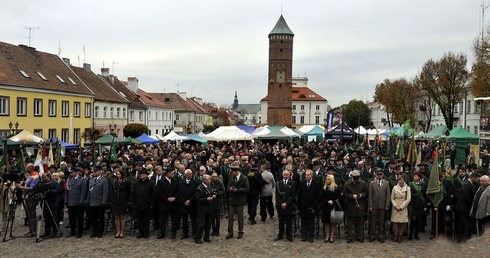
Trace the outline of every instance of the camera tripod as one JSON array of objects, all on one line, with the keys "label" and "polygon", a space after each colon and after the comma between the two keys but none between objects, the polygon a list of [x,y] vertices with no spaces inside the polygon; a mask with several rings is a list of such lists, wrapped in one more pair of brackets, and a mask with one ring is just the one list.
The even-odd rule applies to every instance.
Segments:
[{"label": "camera tripod", "polygon": [[[6,243],[6,239],[8,233],[9,234],[9,238],[14,238],[12,234],[13,229],[13,225],[15,217],[15,213],[17,206],[17,195],[16,193],[17,189],[15,189],[13,194],[13,198],[9,201],[9,210],[7,216],[7,223],[5,227],[5,230],[4,235],[2,241]],[[5,190],[8,197],[8,191],[9,191],[8,187]]]},{"label": "camera tripod", "polygon": [[45,197],[42,197],[40,201],[40,207],[43,214],[38,214],[37,217],[37,221],[36,240],[36,244],[46,238],[40,238],[41,230],[41,224],[43,221],[43,216],[45,209],[46,208],[49,213],[50,217],[50,218],[55,226],[58,236],[61,237],[62,233],[60,229],[57,221],[53,215],[53,213]]}]

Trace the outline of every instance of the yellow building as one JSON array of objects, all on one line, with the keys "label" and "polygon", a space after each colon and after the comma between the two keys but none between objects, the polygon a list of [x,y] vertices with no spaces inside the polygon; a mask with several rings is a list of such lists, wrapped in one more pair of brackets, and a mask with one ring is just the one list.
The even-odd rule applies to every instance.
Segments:
[{"label": "yellow building", "polygon": [[6,43],[0,41],[0,134],[5,136],[24,129],[44,139],[55,137],[69,143],[77,143],[86,129],[93,128],[93,93],[77,75],[58,56],[38,51],[34,48],[21,45],[17,46]]}]

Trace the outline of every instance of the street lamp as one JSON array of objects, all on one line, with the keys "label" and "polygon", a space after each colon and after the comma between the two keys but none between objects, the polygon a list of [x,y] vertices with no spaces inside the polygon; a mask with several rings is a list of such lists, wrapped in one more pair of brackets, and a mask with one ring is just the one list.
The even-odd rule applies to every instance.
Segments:
[{"label": "street lamp", "polygon": [[[12,124],[11,120],[8,125],[9,125],[9,128],[11,132],[11,134],[16,134],[19,126],[19,123],[17,122],[14,124]],[[13,128],[11,127],[16,126]]]},{"label": "street lamp", "polygon": [[115,129],[116,131],[117,125],[118,124],[111,124],[110,122],[109,127],[111,134]]}]

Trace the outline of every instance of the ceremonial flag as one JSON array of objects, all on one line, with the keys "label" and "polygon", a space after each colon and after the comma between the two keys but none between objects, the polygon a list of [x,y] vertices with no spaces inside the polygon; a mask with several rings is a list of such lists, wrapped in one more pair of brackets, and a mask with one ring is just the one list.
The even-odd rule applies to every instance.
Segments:
[{"label": "ceremonial flag", "polygon": [[56,152],[55,163],[56,167],[58,167],[59,169],[61,162],[62,156],[61,149],[61,145],[59,141],[56,144]]},{"label": "ceremonial flag", "polygon": [[417,149],[414,137],[414,133],[412,132],[409,148],[407,160],[410,165],[411,170],[413,169],[415,160],[417,159]]},{"label": "ceremonial flag", "polygon": [[20,162],[20,167],[22,175],[26,172],[26,167],[24,154],[24,150],[21,145],[21,149],[20,153],[21,151],[20,159],[19,164]]},{"label": "ceremonial flag", "polygon": [[45,143],[43,143],[42,163],[43,165],[44,171],[48,171],[48,166],[49,168],[48,161],[48,152],[47,147]]},{"label": "ceremonial flag", "polygon": [[401,158],[399,159],[403,159],[405,158],[404,147],[404,141],[400,138],[398,142],[398,143],[396,150],[396,154]]},{"label": "ceremonial flag", "polygon": [[116,150],[114,144],[114,139],[113,137],[110,149],[110,154],[109,161],[112,161],[117,162],[117,155]]},{"label": "ceremonial flag", "polygon": [[4,174],[7,173],[8,155],[7,140],[5,137],[3,140],[3,154],[1,159],[0,160],[0,177],[3,178]]},{"label": "ceremonial flag", "polygon": [[[441,201],[442,201],[443,197],[443,191],[441,188],[441,183],[439,179],[439,166],[438,162],[434,162],[432,166],[433,166],[430,174],[427,191],[426,192],[428,197],[431,201],[436,208]],[[437,147],[436,150],[436,156],[435,160],[437,161],[439,157],[438,158],[439,154]]]},{"label": "ceremonial flag", "polygon": [[53,151],[52,147],[52,143],[50,143],[49,151],[48,156],[48,166],[54,165],[55,164],[54,159]]}]

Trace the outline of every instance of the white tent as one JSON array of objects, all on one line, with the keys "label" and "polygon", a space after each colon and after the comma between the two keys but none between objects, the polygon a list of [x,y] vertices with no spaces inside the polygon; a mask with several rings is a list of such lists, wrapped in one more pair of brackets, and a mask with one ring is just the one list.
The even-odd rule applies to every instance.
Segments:
[{"label": "white tent", "polygon": [[377,134],[379,136],[382,141],[387,140],[387,135],[382,134],[387,130],[383,129],[379,129],[381,130],[375,129],[370,129],[368,130],[367,131],[367,135],[368,133],[369,140],[374,140]]},{"label": "white tent", "polygon": [[43,141],[43,139],[33,134],[26,130],[23,130],[23,131],[16,135],[9,138],[11,140],[16,142],[29,143],[38,143]]},{"label": "white tent", "polygon": [[298,129],[296,130],[298,130],[304,134],[305,133],[307,133],[311,131],[316,125],[304,125]]},{"label": "white tent", "polygon": [[363,126],[359,126],[358,128],[354,129],[353,129],[357,134],[361,135],[365,135],[367,131]]},{"label": "white tent", "polygon": [[261,128],[256,128],[252,134],[253,137],[256,138],[259,136],[265,135],[271,132],[270,131],[267,127],[259,127]]},{"label": "white tent", "polygon": [[187,139],[187,138],[188,137],[179,135],[173,131],[172,131],[164,137],[163,138],[164,141],[177,141]]},{"label": "white tent", "polygon": [[203,138],[209,141],[225,141],[246,140],[251,140],[253,139],[252,135],[245,132],[235,126],[221,126],[212,132],[204,136]]},{"label": "white tent", "polygon": [[282,128],[281,131],[289,136],[293,137],[297,137],[301,136],[299,134],[295,132],[291,129],[285,126],[285,127]]}]

